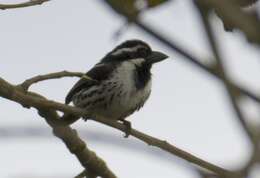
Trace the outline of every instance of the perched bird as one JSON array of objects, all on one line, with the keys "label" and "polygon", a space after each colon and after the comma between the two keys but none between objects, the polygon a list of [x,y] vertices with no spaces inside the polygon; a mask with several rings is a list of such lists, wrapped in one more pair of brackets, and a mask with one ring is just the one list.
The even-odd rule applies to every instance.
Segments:
[{"label": "perched bird", "polygon": [[72,101],[74,105],[87,111],[88,115],[83,119],[94,118],[98,118],[122,121],[127,128],[126,137],[128,136],[131,129],[130,122],[125,120],[127,116],[140,109],[149,97],[151,90],[151,68],[153,64],[161,61],[167,58],[168,56],[160,52],[152,50],[148,44],[140,40],[130,40],[124,42],[116,47],[103,58],[74,85],[66,97],[65,102],[67,105]]}]

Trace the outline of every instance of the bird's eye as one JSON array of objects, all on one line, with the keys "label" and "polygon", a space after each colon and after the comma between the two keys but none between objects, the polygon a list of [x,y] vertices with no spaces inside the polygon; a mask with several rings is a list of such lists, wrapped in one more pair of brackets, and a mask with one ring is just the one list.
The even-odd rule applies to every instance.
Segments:
[{"label": "bird's eye", "polygon": [[149,50],[146,48],[141,48],[137,50],[139,51],[138,52],[139,56],[144,57],[148,56],[149,54]]}]

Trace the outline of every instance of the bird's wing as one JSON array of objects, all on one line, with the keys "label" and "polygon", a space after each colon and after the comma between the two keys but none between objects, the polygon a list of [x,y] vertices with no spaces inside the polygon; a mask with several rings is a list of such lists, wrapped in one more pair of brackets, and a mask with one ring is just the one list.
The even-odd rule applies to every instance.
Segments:
[{"label": "bird's wing", "polygon": [[106,80],[110,75],[112,72],[113,68],[112,64],[102,63],[104,64],[98,64],[95,66],[89,71],[84,75],[81,78],[72,88],[67,95],[65,99],[65,103],[68,104],[72,101],[73,96],[82,89],[87,89],[95,85],[98,85],[102,80]]}]

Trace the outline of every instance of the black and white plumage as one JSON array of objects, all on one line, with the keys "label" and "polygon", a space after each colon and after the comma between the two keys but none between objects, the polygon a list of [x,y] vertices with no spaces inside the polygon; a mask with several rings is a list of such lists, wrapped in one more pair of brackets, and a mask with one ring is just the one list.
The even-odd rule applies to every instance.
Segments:
[{"label": "black and white plumage", "polygon": [[153,64],[167,58],[167,56],[161,52],[153,51],[145,42],[138,40],[130,40],[121,44],[109,53],[77,82],[69,92],[66,98],[66,104],[73,102],[75,106],[86,109],[89,116],[86,117],[120,120],[124,121],[125,118],[142,107],[150,95],[151,89],[151,74],[150,70]]}]

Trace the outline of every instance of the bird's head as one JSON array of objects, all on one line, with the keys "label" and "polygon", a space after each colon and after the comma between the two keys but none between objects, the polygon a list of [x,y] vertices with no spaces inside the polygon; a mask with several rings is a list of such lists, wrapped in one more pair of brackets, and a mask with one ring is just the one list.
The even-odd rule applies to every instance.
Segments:
[{"label": "bird's head", "polygon": [[168,56],[161,52],[157,51],[153,51],[150,46],[146,43],[140,40],[129,40],[122,43],[116,47],[104,57],[101,61],[102,63],[105,62],[122,62],[127,61],[135,63],[137,65],[145,65],[150,67],[155,63],[159,62],[167,58],[168,58]]}]

